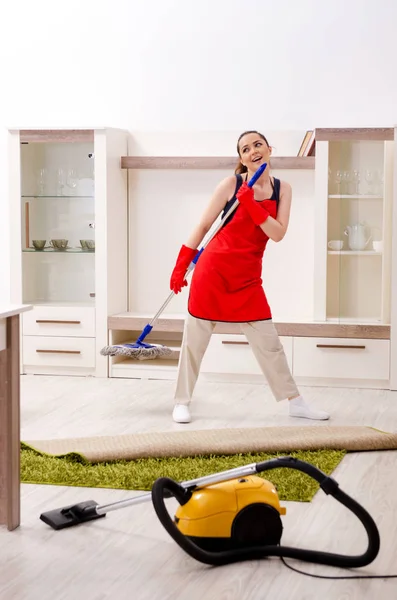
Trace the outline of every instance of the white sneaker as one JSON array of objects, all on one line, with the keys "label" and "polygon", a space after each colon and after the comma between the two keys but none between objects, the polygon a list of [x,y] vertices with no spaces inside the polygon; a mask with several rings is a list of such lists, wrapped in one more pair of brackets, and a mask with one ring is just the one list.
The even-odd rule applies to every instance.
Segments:
[{"label": "white sneaker", "polygon": [[291,405],[289,408],[289,413],[291,417],[305,418],[315,420],[327,420],[331,417],[327,412],[319,410],[314,410],[307,406],[295,406]]},{"label": "white sneaker", "polygon": [[187,405],[181,404],[175,404],[173,411],[173,420],[178,423],[188,423],[191,421],[191,417],[189,409]]},{"label": "white sneaker", "polygon": [[289,413],[291,417],[305,418],[315,420],[328,420],[330,417],[330,415],[324,411],[320,410],[316,410],[307,405],[301,394],[295,398],[289,401]]}]

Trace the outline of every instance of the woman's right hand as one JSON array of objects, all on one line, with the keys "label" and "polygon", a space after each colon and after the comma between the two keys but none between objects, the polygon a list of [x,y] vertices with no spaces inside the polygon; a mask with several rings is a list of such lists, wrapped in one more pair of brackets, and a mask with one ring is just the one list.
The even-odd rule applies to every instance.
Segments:
[{"label": "woman's right hand", "polygon": [[187,282],[185,278],[186,272],[190,264],[196,255],[198,251],[197,249],[193,249],[186,246],[182,245],[178,255],[177,260],[170,279],[170,289],[176,294],[182,291],[182,287],[187,286]]}]

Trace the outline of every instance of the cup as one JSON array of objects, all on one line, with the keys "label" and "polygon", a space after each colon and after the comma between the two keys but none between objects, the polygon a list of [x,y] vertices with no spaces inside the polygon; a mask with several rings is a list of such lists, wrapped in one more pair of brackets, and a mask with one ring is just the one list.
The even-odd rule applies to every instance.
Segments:
[{"label": "cup", "polygon": [[342,250],[343,246],[343,240],[330,240],[328,243],[328,248],[329,248],[334,251],[338,251]]},{"label": "cup", "polygon": [[95,248],[95,241],[93,240],[86,239],[84,240],[80,240],[80,243],[83,250],[94,250]]},{"label": "cup", "polygon": [[52,247],[57,250],[63,250],[67,248],[68,244],[68,240],[66,239],[51,239],[50,242],[49,242]]},{"label": "cup", "polygon": [[39,250],[39,251],[44,249],[46,242],[46,240],[32,240],[33,247],[37,250]]},{"label": "cup", "polygon": [[381,240],[379,241],[373,241],[373,250],[377,252],[382,252],[383,250],[383,241]]}]

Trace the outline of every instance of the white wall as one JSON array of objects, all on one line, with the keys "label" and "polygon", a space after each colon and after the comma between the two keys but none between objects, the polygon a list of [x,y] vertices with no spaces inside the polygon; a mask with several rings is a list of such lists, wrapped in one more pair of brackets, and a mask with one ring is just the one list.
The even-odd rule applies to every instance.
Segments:
[{"label": "white wall", "polygon": [[0,234],[0,301],[8,299],[9,287],[8,220],[6,166],[6,126],[86,126],[105,125],[143,131],[203,131],[232,132],[253,127],[265,130],[304,130],[318,126],[392,126],[396,123],[397,103],[396,54],[394,43],[397,4],[392,0],[333,0],[332,4],[311,0],[244,0],[150,0],[69,0],[62,3],[49,0],[15,0],[0,11],[0,72],[2,92],[0,96],[0,197],[1,207]]}]

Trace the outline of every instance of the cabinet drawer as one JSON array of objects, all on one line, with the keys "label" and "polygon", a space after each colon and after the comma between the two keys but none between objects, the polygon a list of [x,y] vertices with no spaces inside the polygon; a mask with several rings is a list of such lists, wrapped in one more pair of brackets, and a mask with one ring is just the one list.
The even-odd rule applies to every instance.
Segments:
[{"label": "cabinet drawer", "polygon": [[294,376],[329,378],[354,379],[366,379],[389,380],[389,340],[324,338],[305,338],[294,338],[293,347],[294,357],[293,372]]},{"label": "cabinet drawer", "polygon": [[23,336],[23,365],[28,366],[67,367],[77,367],[86,368],[95,367],[95,339],[91,338],[53,337],[37,336]]},{"label": "cabinet drawer", "polygon": [[[213,334],[202,363],[201,370],[204,373],[257,374],[262,374],[261,370],[250,346],[245,336],[237,334]],[[284,337],[279,337],[284,348],[290,368],[292,368],[292,338]]]},{"label": "cabinet drawer", "polygon": [[95,307],[72,307],[36,306],[30,311],[23,313],[23,334],[36,336],[87,337],[95,337]]}]

